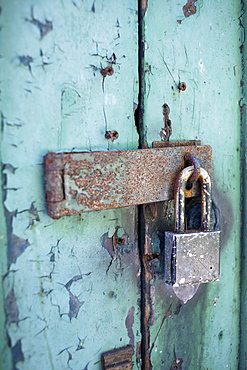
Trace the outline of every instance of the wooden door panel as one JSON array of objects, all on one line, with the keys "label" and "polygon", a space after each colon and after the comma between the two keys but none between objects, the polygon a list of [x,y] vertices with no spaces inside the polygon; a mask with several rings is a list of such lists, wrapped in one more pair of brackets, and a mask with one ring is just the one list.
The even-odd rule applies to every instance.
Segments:
[{"label": "wooden door panel", "polygon": [[[151,361],[154,369],[168,369],[176,359],[183,359],[182,368],[190,369],[199,367],[203,369],[237,367],[238,342],[239,298],[238,294],[239,280],[239,224],[240,220],[239,201],[239,139],[240,123],[239,119],[240,77],[239,28],[239,5],[236,1],[200,2],[190,2],[197,9],[195,14],[185,17],[183,10],[186,0],[175,3],[169,1],[163,2],[149,1],[145,18],[146,33],[145,38],[146,45],[145,62],[148,67],[146,75],[146,95],[144,119],[147,129],[147,139],[149,144],[154,140],[159,140],[159,133],[163,125],[162,118],[162,104],[169,104],[173,132],[170,140],[180,140],[201,139],[202,143],[211,145],[213,152],[214,180],[214,200],[219,210],[219,217],[222,236],[220,282],[201,285],[194,298],[185,304],[178,300],[172,289],[165,287],[163,281],[158,279],[151,288],[152,295],[155,299],[155,311],[152,316],[152,325],[150,331]],[[187,87],[185,91],[179,91],[177,87],[180,82],[185,82]],[[159,225],[159,232],[169,226],[165,215],[163,226]],[[154,236],[158,226],[154,225],[150,226]],[[167,202],[162,212],[166,213]]]},{"label": "wooden door panel", "polygon": [[[93,213],[83,216],[74,216],[55,221],[48,217],[45,203],[43,157],[48,152],[131,149],[138,146],[138,137],[135,126],[133,105],[137,100],[137,1],[105,2],[72,0],[68,1],[18,2],[4,2],[2,9],[2,31],[1,36],[2,58],[2,151],[5,218],[8,234],[8,261],[3,265],[5,306],[7,315],[6,330],[10,343],[9,355],[4,355],[5,367],[24,369],[101,369],[100,357],[103,352],[140,341],[139,306],[139,259],[137,247],[136,212],[135,207]],[[104,133],[114,130],[120,135],[116,141],[107,140]],[[100,71],[108,66],[114,69],[113,75],[103,77]],[[112,235],[120,239],[112,246]],[[3,343],[3,352],[7,353]]]},{"label": "wooden door panel", "polygon": [[[136,351],[136,343],[141,341],[140,324],[140,268],[138,248],[137,212],[135,207],[96,212],[53,220],[47,216],[44,187],[43,156],[49,151],[59,152],[133,149],[138,147],[138,136],[134,120],[134,110],[138,101],[138,3],[133,0],[107,2],[94,0],[42,1],[20,3],[16,0],[2,4],[1,23],[1,145],[3,213],[4,222],[0,226],[2,284],[6,318],[1,314],[0,321],[6,335],[0,342],[4,369],[101,369],[100,356],[104,352],[131,344]],[[139,121],[140,146],[159,140],[163,124],[162,107],[164,103],[169,105],[173,131],[171,140],[199,140],[212,146],[214,170],[214,200],[222,234],[221,263],[221,276],[219,282],[201,285],[193,298],[188,300],[190,293],[188,289],[177,291],[163,283],[162,264],[158,264],[157,253],[163,253],[162,232],[172,228],[173,201],[163,202],[147,208],[146,221],[145,249],[151,254],[142,258],[150,280],[142,300],[149,305],[142,313],[150,315],[145,327],[150,333],[148,353],[154,369],[181,368],[236,368],[238,363],[239,281],[239,230],[240,218],[239,201],[240,99],[239,4],[233,0],[188,2],[185,14],[186,1],[139,1],[139,6],[145,8],[144,22],[139,29],[139,37],[143,36],[144,55],[140,51],[140,72],[145,74],[145,86],[141,85],[139,118],[143,119],[144,128]],[[114,141],[105,138],[106,131],[118,131],[118,138]],[[108,66],[115,71],[104,77],[101,71]],[[178,82],[186,82],[186,91],[178,90]]]}]

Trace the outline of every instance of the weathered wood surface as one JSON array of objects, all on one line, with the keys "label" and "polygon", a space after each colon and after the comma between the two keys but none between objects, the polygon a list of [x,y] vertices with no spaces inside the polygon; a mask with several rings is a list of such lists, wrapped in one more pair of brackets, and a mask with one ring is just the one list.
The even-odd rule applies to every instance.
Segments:
[{"label": "weathered wood surface", "polygon": [[[159,278],[150,288],[151,360],[154,369],[169,369],[176,359],[182,359],[181,367],[187,369],[195,369],[238,368],[239,304],[239,281],[240,273],[239,260],[240,223],[239,196],[239,155],[240,145],[239,141],[240,125],[240,77],[241,67],[240,63],[239,38],[241,30],[239,23],[239,1],[198,1],[194,2],[178,1],[159,2],[150,0],[146,11],[145,20],[146,33],[144,38],[146,46],[145,56],[146,74],[146,100],[144,122],[147,128],[147,140],[149,144],[155,140],[159,140],[159,133],[162,126],[162,106],[165,102],[170,108],[170,118],[172,122],[172,140],[199,139],[212,146],[214,174],[214,200],[219,210],[220,225],[222,232],[220,264],[220,281],[201,286],[195,296],[184,305],[171,290],[167,289]],[[156,221],[149,223],[150,245],[151,252],[160,252],[157,234],[170,227],[169,220],[172,216],[171,205],[169,201],[160,209]],[[196,8],[196,12],[188,17],[184,16],[183,7],[191,2],[191,7]],[[185,82],[187,87],[185,91],[178,90],[177,86],[181,82]],[[190,295],[180,293],[180,297],[185,299]],[[161,223],[161,214],[164,218]]]},{"label": "weathered wood surface", "polygon": [[[246,219],[247,221],[247,120],[246,103],[243,99],[240,104],[241,108],[241,155],[241,218],[242,216],[241,229],[241,282],[240,287],[241,303],[240,332],[240,347],[239,356],[240,370],[245,370],[247,359],[247,267],[246,263],[247,257],[247,224]],[[242,44],[241,48],[242,74],[241,88],[242,98],[246,96],[247,77],[246,72],[246,60],[247,56],[246,37],[245,33],[247,25],[246,1],[241,2],[241,10],[240,25],[241,35],[240,40]]]},{"label": "weathered wood surface", "polygon": [[[4,222],[0,223],[2,289],[7,317],[5,321],[2,305],[0,319],[5,335],[1,337],[2,368],[7,369],[101,369],[101,353],[128,344],[134,345],[141,340],[139,321],[139,256],[137,250],[136,210],[132,207],[73,216],[53,221],[47,215],[44,189],[43,156],[50,151],[58,152],[135,149],[138,145],[138,137],[134,121],[133,102],[136,109],[138,90],[137,1],[85,1],[2,1],[1,22],[1,79],[2,83],[1,128],[2,192],[4,203],[0,210]],[[219,0],[188,2],[185,13],[186,0],[159,2],[150,0],[141,2],[145,16],[142,56],[145,49],[145,58],[141,62],[146,85],[140,106],[144,113],[139,132],[143,146],[160,139],[160,130],[163,125],[162,107],[165,102],[169,105],[173,131],[172,140],[199,139],[213,147],[214,179],[214,201],[220,212],[220,224],[222,231],[221,270],[220,281],[200,287],[193,299],[183,303],[189,296],[189,292],[179,293],[180,298],[158,278],[159,268],[158,253],[162,252],[161,236],[164,230],[172,227],[173,207],[171,201],[146,208],[146,220],[145,251],[151,253],[144,262],[150,272],[147,282],[151,283],[146,300],[149,304],[145,309],[149,316],[146,322],[151,334],[148,352],[154,369],[185,368],[238,368],[239,282],[239,225],[240,221],[239,200],[239,141],[240,69],[239,38],[241,30],[240,2]],[[105,133],[115,131],[119,134],[116,140],[105,140]],[[100,72],[107,67],[113,67],[114,73],[104,77]],[[187,86],[185,92],[177,89],[179,82],[185,82]],[[188,4],[194,10],[188,18]]]},{"label": "weathered wood surface", "polygon": [[[1,236],[3,258],[1,264],[7,321],[4,329],[9,338],[10,350],[1,335],[2,362],[5,370],[14,368],[23,369],[101,369],[101,354],[111,349],[140,341],[139,316],[139,289],[138,284],[139,258],[137,249],[136,218],[135,208],[97,212],[83,216],[77,215],[54,221],[47,215],[44,186],[43,156],[49,152],[133,149],[138,147],[138,137],[134,122],[133,104],[137,102],[137,1],[106,1],[82,0],[24,1],[2,1],[1,22],[1,68],[2,96],[1,157],[3,165],[3,177],[4,213],[0,216],[5,219],[8,235],[8,244],[3,229]],[[119,133],[119,138],[113,141],[105,139],[105,132],[115,130]],[[114,69],[114,74],[104,77],[100,71],[109,66]]]}]

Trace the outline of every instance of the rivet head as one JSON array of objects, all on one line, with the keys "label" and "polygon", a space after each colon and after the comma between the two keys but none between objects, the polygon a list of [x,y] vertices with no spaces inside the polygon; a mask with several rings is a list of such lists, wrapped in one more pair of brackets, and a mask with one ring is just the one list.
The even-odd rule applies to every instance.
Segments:
[{"label": "rivet head", "polygon": [[187,87],[185,82],[181,82],[180,84],[179,82],[178,89],[181,91],[185,91]]},{"label": "rivet head", "polygon": [[106,131],[105,136],[105,138],[109,140],[109,138],[112,142],[116,140],[117,138],[118,140],[119,134],[116,130],[111,130],[113,131]]},{"label": "rivet head", "polygon": [[111,66],[107,66],[107,67],[101,70],[100,72],[104,77],[113,75],[114,71],[113,67]]}]

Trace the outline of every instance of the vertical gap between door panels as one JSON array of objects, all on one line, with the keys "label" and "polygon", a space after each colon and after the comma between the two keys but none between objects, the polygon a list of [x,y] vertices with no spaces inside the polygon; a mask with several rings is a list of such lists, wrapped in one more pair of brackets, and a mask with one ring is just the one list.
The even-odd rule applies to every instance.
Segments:
[{"label": "vertical gap between door panels", "polygon": [[[147,252],[146,237],[145,205],[138,205],[138,243],[141,271],[141,333],[142,337],[141,344],[141,366],[142,370],[148,370],[152,369],[149,353],[150,345],[149,318],[149,304],[150,300],[149,293],[150,288],[149,279],[149,273],[147,264],[145,262],[145,256]],[[144,121],[145,107],[145,95],[146,95],[145,78],[145,14],[147,7],[147,0],[138,0],[138,72],[139,88],[138,105],[135,116],[135,121],[137,130],[139,137],[139,149],[144,149],[148,147],[147,142],[147,132]]]},{"label": "vertical gap between door panels", "polygon": [[240,0],[240,15],[239,19],[240,27],[240,41],[241,63],[241,92],[240,101],[241,123],[240,153],[241,157],[240,173],[241,179],[241,205],[240,203],[241,211],[241,238],[240,242],[241,252],[241,258],[240,289],[240,314],[239,327],[240,331],[239,344],[239,370],[246,369],[247,361],[247,283],[247,270],[246,266],[247,254],[247,241],[246,237],[247,231],[247,157],[247,122],[246,105],[245,101],[246,97],[246,85],[247,81],[246,76],[246,59],[247,55],[246,38],[246,26],[247,22],[246,5],[246,0]]}]

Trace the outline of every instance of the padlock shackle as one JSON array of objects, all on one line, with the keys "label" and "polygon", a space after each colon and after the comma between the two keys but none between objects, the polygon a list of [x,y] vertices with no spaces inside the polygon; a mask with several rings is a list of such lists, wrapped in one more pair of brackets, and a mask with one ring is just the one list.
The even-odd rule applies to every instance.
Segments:
[{"label": "padlock shackle", "polygon": [[[176,180],[175,187],[174,201],[175,201],[174,207],[175,209],[175,232],[180,233],[185,232],[185,203],[186,185],[188,180],[192,174],[194,170],[194,166],[189,166],[182,170],[179,174]],[[211,231],[212,229],[211,210],[212,206],[211,187],[211,180],[209,175],[206,170],[200,167],[200,171],[198,179],[200,183],[201,189],[201,231]]]}]

